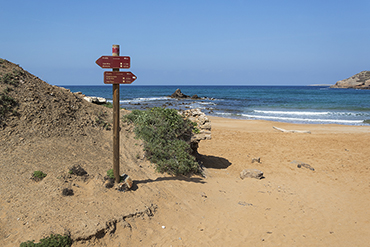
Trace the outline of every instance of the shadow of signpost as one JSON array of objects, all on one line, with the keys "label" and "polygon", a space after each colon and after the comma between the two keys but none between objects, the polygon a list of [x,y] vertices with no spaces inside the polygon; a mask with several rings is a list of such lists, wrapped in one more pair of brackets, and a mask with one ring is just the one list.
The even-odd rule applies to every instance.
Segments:
[{"label": "shadow of signpost", "polygon": [[[205,155],[197,154],[196,157],[198,161],[203,167],[208,168],[220,169],[224,169],[228,168],[231,164],[227,159],[220,157],[213,156],[209,155]],[[154,182],[169,181],[173,180],[197,183],[203,184],[207,182],[201,177],[192,177],[178,176],[175,176],[171,177],[160,177],[155,179],[135,180],[133,186],[131,190],[135,191],[138,189],[138,185],[141,184],[153,183]]]}]

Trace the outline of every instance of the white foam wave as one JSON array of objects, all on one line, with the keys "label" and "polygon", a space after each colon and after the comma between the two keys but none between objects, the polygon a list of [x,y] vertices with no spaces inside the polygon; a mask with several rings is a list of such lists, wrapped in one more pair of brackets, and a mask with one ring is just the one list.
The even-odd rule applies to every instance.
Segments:
[{"label": "white foam wave", "polygon": [[303,112],[297,111],[273,111],[255,110],[253,111],[257,113],[270,114],[288,115],[327,115],[331,113],[329,112],[307,112],[301,111]]},{"label": "white foam wave", "polygon": [[[125,100],[120,100],[120,104],[139,103],[139,102],[152,101],[167,100],[170,98],[166,97],[153,97],[151,98],[137,98]],[[111,101],[112,103],[112,100]]]},{"label": "white foam wave", "polygon": [[234,115],[232,113],[218,112],[217,112],[213,114],[220,115],[224,115],[229,116]]},{"label": "white foam wave", "polygon": [[210,102],[200,102],[197,104],[206,105],[217,105],[217,104]]},{"label": "white foam wave", "polygon": [[162,100],[166,100],[170,98],[167,97],[154,97],[150,98],[135,98],[130,101],[151,101]]},{"label": "white foam wave", "polygon": [[271,116],[253,115],[245,114],[241,114],[241,116],[249,118],[263,119],[278,120],[283,121],[302,122],[311,122],[330,123],[335,123],[352,124],[356,124],[363,123],[363,120],[348,120],[328,119],[323,119],[303,118],[297,118],[287,117]]}]

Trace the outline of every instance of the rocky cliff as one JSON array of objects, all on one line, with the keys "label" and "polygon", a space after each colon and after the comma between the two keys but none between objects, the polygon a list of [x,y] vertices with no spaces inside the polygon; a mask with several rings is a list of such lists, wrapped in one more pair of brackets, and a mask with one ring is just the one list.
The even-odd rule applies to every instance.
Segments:
[{"label": "rocky cliff", "polygon": [[349,78],[336,82],[337,83],[329,88],[345,88],[364,89],[370,89],[370,71],[363,71]]}]

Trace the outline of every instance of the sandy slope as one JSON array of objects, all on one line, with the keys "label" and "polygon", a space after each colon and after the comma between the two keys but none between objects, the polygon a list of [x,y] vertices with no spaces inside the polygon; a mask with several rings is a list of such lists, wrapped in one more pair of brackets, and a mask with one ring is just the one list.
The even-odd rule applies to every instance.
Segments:
[{"label": "sandy slope", "polygon": [[[370,211],[368,207],[370,191],[369,172],[370,162],[368,157],[370,136],[370,128],[333,125],[299,125],[262,121],[248,121],[211,118],[213,140],[201,142],[199,151],[205,164],[207,177],[203,179],[195,177],[185,180],[164,178],[146,183],[138,183],[137,192],[149,186],[156,195],[155,203],[158,207],[153,217],[144,219],[129,219],[123,224],[118,224],[116,234],[74,245],[79,246],[171,246],[367,246],[370,240]],[[256,168],[264,172],[266,179],[239,179],[239,172],[246,168]],[[310,130],[312,134],[284,133],[274,130],[272,126],[293,130]],[[316,170],[298,168],[294,161],[307,163]],[[261,163],[251,163],[252,158],[261,157]]]}]

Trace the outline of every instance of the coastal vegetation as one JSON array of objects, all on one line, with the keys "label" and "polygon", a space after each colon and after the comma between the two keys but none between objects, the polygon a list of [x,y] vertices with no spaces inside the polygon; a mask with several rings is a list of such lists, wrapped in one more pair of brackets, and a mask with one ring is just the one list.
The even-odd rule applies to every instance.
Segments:
[{"label": "coastal vegetation", "polygon": [[17,104],[16,100],[9,95],[9,93],[12,89],[8,87],[7,87],[1,92],[0,93],[0,125],[2,121],[8,113],[16,113],[16,111],[12,109],[17,105]]},{"label": "coastal vegetation", "polygon": [[56,235],[51,234],[50,236],[42,239],[41,238],[39,243],[34,243],[34,240],[21,243],[20,246],[21,247],[48,247],[52,246],[55,247],[67,247],[71,246],[72,242],[71,238],[68,236],[63,236],[58,234]]},{"label": "coastal vegetation", "polygon": [[34,171],[33,174],[33,178],[38,181],[39,181],[46,177],[48,175],[41,171]]},{"label": "coastal vegetation", "polygon": [[114,173],[113,169],[109,169],[107,172],[107,174],[108,178],[112,179],[116,178],[114,177]]},{"label": "coastal vegetation", "polygon": [[108,102],[104,104],[102,105],[108,108],[113,108],[113,104],[110,102]]},{"label": "coastal vegetation", "polygon": [[158,107],[154,107],[143,111],[138,110],[134,110],[129,114],[124,117],[126,121],[134,123],[135,127],[134,131],[137,137],[144,141],[144,148],[147,157],[155,166],[156,171],[163,173],[165,172],[172,175],[185,175],[193,173],[199,173],[199,165],[192,154],[190,143],[191,136],[194,129],[195,128],[191,121],[182,117],[176,110]]}]

